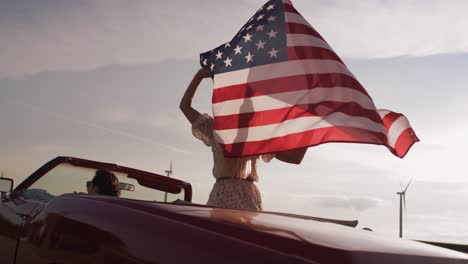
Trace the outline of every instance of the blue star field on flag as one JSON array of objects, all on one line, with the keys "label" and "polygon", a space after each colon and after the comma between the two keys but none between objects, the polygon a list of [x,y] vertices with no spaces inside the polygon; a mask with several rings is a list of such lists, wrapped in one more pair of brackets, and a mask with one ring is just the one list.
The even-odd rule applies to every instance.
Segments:
[{"label": "blue star field on flag", "polygon": [[261,7],[239,31],[231,41],[216,48],[200,55],[200,63],[203,68],[209,71],[212,75],[261,65],[284,61],[287,60],[287,47],[285,35],[285,27],[283,7],[282,1],[275,0],[271,0]]}]

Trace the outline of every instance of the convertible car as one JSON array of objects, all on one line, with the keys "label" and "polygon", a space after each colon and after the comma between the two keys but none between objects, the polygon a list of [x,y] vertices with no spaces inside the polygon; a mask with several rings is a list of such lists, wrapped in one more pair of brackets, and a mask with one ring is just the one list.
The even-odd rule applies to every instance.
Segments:
[{"label": "convertible car", "polygon": [[[0,177],[0,190],[2,194],[0,208],[0,263],[306,263],[321,264],[372,263],[443,264],[468,263],[468,255],[428,244],[401,239],[382,237],[372,232],[356,228],[358,221],[343,221],[272,212],[259,212],[208,207],[191,203],[192,189],[189,183],[155,174],[118,165],[68,157],[58,157],[41,167],[12,191],[13,180]],[[91,179],[97,169],[111,170],[117,175],[121,183],[121,197],[85,194],[86,182]]]}]

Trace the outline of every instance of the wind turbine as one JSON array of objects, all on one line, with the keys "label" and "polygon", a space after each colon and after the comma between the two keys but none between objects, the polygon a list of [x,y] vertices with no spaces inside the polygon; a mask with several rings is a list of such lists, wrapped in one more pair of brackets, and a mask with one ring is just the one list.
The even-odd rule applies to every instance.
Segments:
[{"label": "wind turbine", "polygon": [[[171,177],[171,176],[173,172],[172,167],[172,159],[170,162],[170,168],[169,170],[165,170],[166,174],[167,172],[167,177]],[[167,202],[167,194],[168,196],[167,192],[165,192],[164,201],[165,202]]]},{"label": "wind turbine", "polygon": [[400,211],[399,218],[399,237],[402,238],[403,234],[403,205],[405,208],[405,215],[406,213],[406,202],[405,195],[407,190],[413,179],[411,179],[404,190],[402,187],[402,191],[397,193],[400,197],[400,204],[399,213]]},{"label": "wind turbine", "polygon": [[172,174],[173,173],[172,168],[172,159],[170,162],[170,169],[169,170],[165,170],[166,174],[167,172],[167,177],[170,177]]}]

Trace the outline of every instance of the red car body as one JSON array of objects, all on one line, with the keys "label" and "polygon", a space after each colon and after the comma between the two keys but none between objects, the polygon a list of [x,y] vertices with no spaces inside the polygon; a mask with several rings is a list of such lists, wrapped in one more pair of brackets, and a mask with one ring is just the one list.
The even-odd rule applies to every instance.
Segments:
[{"label": "red car body", "polygon": [[[468,255],[439,247],[413,241],[382,237],[371,232],[354,228],[358,222],[338,221],[311,217],[277,213],[224,209],[191,204],[191,188],[189,183],[154,174],[116,165],[65,157],[59,157],[46,164],[17,187],[14,192],[0,203],[0,263],[312,263],[316,264],[335,263],[407,263],[415,264],[424,263],[433,264],[468,263]],[[147,186],[172,193],[184,192],[184,202],[167,203],[103,196],[76,194],[63,194],[46,201],[25,198],[21,193],[50,170],[63,162],[95,169],[107,169],[119,172],[125,172]]]}]

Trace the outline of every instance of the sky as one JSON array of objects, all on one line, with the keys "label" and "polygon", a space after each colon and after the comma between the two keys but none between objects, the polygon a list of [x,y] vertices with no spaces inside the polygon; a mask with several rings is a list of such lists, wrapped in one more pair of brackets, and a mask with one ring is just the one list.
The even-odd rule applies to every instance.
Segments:
[{"label": "sky", "polygon": [[[115,163],[163,174],[172,159],[174,166],[174,177],[190,182],[194,189],[194,202],[205,203],[213,183],[211,150],[193,138],[189,124],[177,107],[187,85],[198,68],[198,55],[228,41],[261,5],[263,1],[240,0],[236,1],[182,0],[163,1],[151,0],[0,0],[0,169],[17,184],[45,162],[59,155],[72,156]],[[468,146],[467,103],[468,37],[465,33],[468,22],[464,12],[468,7],[467,1],[379,0],[294,0],[294,5],[341,57],[372,97],[378,108],[385,108],[406,114],[421,142],[415,144],[404,159],[395,158],[385,147],[355,144],[326,144],[311,148],[301,164],[297,166],[275,161],[260,165],[260,188],[265,210],[360,221],[358,227],[370,227],[380,235],[397,237],[399,199],[396,193],[413,178],[406,197],[407,205],[404,232],[405,238],[468,244],[468,204],[468,183],[464,155]],[[193,106],[202,112],[211,113],[211,82],[206,80],[198,90]]]}]

